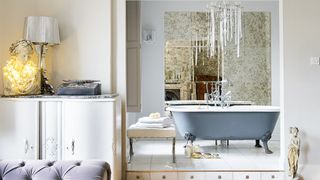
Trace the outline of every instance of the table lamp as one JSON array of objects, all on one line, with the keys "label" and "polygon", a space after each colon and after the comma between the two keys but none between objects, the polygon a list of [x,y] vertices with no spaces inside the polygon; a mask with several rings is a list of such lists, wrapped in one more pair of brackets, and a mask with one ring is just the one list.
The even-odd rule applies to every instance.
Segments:
[{"label": "table lamp", "polygon": [[46,55],[48,46],[52,46],[55,45],[60,44],[60,41],[58,23],[57,19],[52,17],[38,16],[29,16],[25,18],[24,35],[24,39],[30,41],[34,44],[39,60],[41,75],[41,94],[54,94],[53,86],[51,85],[50,84],[46,75],[46,71],[45,56]]}]

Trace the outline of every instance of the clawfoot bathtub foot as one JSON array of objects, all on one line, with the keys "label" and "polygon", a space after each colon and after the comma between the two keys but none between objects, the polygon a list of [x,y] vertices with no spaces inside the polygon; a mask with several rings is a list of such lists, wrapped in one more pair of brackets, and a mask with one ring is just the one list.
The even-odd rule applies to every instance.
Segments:
[{"label": "clawfoot bathtub foot", "polygon": [[266,154],[272,154],[273,152],[269,149],[268,145],[268,141],[263,141],[263,144],[265,151]]},{"label": "clawfoot bathtub foot", "polygon": [[262,146],[260,144],[260,140],[256,140],[255,143],[255,147],[258,148],[262,148]]},{"label": "clawfoot bathtub foot", "polygon": [[262,137],[261,141],[262,139],[264,150],[265,148],[265,153],[268,154],[272,154],[273,152],[269,149],[268,144],[268,142],[271,138],[271,134],[272,133],[268,132]]},{"label": "clawfoot bathtub foot", "polygon": [[191,143],[192,145],[196,138],[196,136],[192,134],[187,132],[188,133],[185,133],[184,137],[187,141],[186,146],[190,140]]}]

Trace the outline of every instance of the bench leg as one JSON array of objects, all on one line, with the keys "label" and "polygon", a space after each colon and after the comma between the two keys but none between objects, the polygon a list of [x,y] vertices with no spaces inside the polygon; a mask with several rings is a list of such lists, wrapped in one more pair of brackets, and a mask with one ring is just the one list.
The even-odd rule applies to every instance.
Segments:
[{"label": "bench leg", "polygon": [[172,162],[175,163],[176,163],[175,148],[175,146],[176,140],[177,139],[173,138],[172,147],[172,159],[173,157]]},{"label": "bench leg", "polygon": [[134,153],[133,150],[133,139],[131,138],[129,138],[130,149],[129,152],[129,163],[131,163],[132,157]]}]

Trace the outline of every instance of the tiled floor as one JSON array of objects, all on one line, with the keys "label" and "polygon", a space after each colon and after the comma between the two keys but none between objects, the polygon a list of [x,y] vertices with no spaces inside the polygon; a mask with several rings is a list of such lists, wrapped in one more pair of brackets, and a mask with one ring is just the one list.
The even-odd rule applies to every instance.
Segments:
[{"label": "tiled floor", "polygon": [[219,153],[221,159],[192,159],[184,157],[184,147],[185,141],[177,141],[176,146],[176,164],[172,163],[171,149],[172,145],[170,140],[166,141],[140,141],[142,140],[134,142],[134,154],[131,164],[129,162],[127,171],[195,171],[224,171],[258,170],[275,171],[280,169],[279,164],[280,148],[279,141],[273,141],[269,142],[269,147],[275,153],[271,154],[265,154],[263,148],[254,148],[254,141],[230,141],[230,147],[220,146],[222,145],[215,146],[213,141],[209,141],[199,140],[194,143],[199,144],[202,152]]}]

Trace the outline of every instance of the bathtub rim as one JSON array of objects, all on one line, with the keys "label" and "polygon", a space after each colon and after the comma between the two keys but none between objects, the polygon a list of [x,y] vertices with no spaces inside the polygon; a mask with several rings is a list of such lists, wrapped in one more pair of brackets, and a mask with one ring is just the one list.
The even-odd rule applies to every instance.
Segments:
[{"label": "bathtub rim", "polygon": [[178,112],[214,112],[218,113],[229,112],[246,112],[250,113],[251,112],[276,112],[280,113],[280,106],[266,106],[252,105],[246,106],[248,105],[242,105],[236,106],[238,105],[228,107],[224,107],[205,105],[184,105],[180,106],[170,106],[166,108],[167,111]]}]

